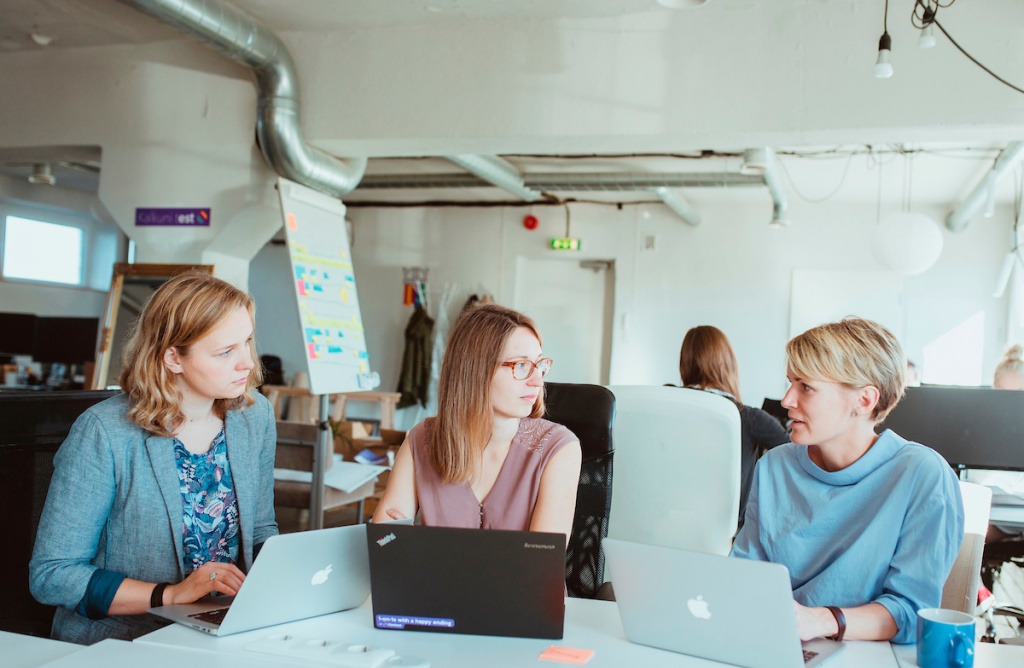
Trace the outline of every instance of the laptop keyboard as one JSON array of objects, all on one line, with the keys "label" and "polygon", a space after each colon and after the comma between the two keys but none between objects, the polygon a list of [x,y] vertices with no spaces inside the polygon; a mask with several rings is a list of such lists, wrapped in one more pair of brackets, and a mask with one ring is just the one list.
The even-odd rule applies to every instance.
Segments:
[{"label": "laptop keyboard", "polygon": [[803,649],[803,658],[805,664],[818,655],[818,652],[805,649]]},{"label": "laptop keyboard", "polygon": [[218,625],[222,622],[229,608],[225,607],[223,608],[215,609],[187,615],[190,617],[208,623]]}]

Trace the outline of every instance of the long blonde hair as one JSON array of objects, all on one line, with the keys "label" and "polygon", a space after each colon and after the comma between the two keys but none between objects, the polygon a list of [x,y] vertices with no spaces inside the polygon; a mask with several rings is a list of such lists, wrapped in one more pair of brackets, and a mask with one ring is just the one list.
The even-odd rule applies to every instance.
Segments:
[{"label": "long blonde hair", "polygon": [[906,389],[906,358],[897,338],[887,329],[874,321],[848,316],[840,321],[814,327],[789,341],[786,346],[787,360],[794,373],[800,378],[835,382],[854,390],[873,385],[879,392],[879,398],[870,418],[876,423],[882,421],[903,397]]},{"label": "long blonde hair", "polygon": [[738,375],[738,366],[733,348],[725,334],[714,326],[698,326],[690,329],[686,334],[681,345],[679,367],[681,380],[685,386],[696,386],[702,389],[714,389],[730,393],[737,403],[741,403]]},{"label": "long blonde hair", "polygon": [[[225,281],[199,271],[189,271],[174,277],[159,288],[146,303],[125,346],[119,383],[129,399],[128,418],[148,431],[161,436],[170,436],[185,418],[181,410],[182,396],[173,373],[165,367],[164,352],[174,347],[182,357],[188,355],[189,347],[202,338],[240,307],[245,308],[254,323],[255,306],[250,296]],[[237,398],[214,400],[214,410],[222,419],[228,410],[247,407],[254,403],[254,389],[262,383],[262,366],[256,354],[256,345],[250,345],[250,352],[255,364],[250,372],[245,392]]]},{"label": "long blonde hair", "polygon": [[[528,317],[516,311],[494,304],[482,304],[468,308],[460,317],[449,336],[440,374],[438,392],[438,412],[429,438],[428,459],[432,467],[446,483],[459,484],[469,481],[478,467],[482,452],[490,437],[493,426],[493,416],[490,394],[492,379],[499,368],[506,343],[516,329],[522,327],[529,329],[540,341],[541,337],[535,323]],[[543,392],[534,404],[530,417],[541,417],[544,413]]]}]

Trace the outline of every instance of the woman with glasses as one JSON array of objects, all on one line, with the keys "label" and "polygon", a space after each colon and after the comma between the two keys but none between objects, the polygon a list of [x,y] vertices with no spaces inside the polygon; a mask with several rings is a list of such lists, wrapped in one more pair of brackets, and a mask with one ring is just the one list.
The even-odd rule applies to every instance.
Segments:
[{"label": "woman with glasses", "polygon": [[374,516],[374,522],[414,517],[418,510],[421,524],[437,526],[554,532],[569,535],[572,526],[581,461],[581,449],[577,438],[566,427],[544,420],[543,381],[553,362],[542,355],[540,334],[534,322],[523,314],[494,304],[474,306],[458,320],[449,337],[441,370],[438,391],[438,414],[413,427],[400,449],[386,490]]}]

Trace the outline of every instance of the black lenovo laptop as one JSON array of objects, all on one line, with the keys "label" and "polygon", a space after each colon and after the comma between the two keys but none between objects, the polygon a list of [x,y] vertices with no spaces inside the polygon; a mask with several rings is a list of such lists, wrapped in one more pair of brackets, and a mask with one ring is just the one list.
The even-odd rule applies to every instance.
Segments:
[{"label": "black lenovo laptop", "polygon": [[565,536],[561,534],[380,524],[367,524],[367,531],[373,616],[375,628],[385,629],[550,639],[562,639],[564,620]]}]

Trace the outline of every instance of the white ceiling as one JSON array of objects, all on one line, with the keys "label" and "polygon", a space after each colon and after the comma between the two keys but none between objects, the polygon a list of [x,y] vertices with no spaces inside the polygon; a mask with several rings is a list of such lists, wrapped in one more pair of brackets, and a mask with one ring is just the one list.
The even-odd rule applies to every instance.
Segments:
[{"label": "white ceiling", "polygon": [[[810,200],[903,202],[909,195],[912,202],[955,206],[988,171],[1002,144],[955,144],[801,147],[774,147],[779,154],[789,198]],[[541,19],[587,19],[666,10],[654,0],[343,0],[233,0],[235,4],[278,32],[372,28],[376,26],[517,17]],[[129,44],[181,38],[178,31],[117,0],[0,0],[0,66],[5,53]],[[733,147],[723,151],[709,146],[704,154],[623,156],[504,156],[526,175],[557,172],[582,173],[736,172],[741,161]],[[0,174],[26,179],[36,162],[52,162],[60,186],[96,191],[101,157],[98,147],[55,147],[0,149]],[[360,188],[345,198],[349,202],[512,201],[513,196],[493,188],[469,188],[381,190]],[[456,174],[462,170],[442,158],[371,158],[367,174]],[[616,191],[555,193],[562,198],[608,201],[657,201],[651,193]],[[706,6],[673,13],[685,19],[686,12],[717,11],[740,12],[762,0],[710,0]],[[700,188],[702,198],[768,197],[765,188]],[[818,12],[831,10],[828,0],[772,0]],[[998,190],[998,199],[1004,203],[1013,200],[1017,178],[1006,178]]]}]

